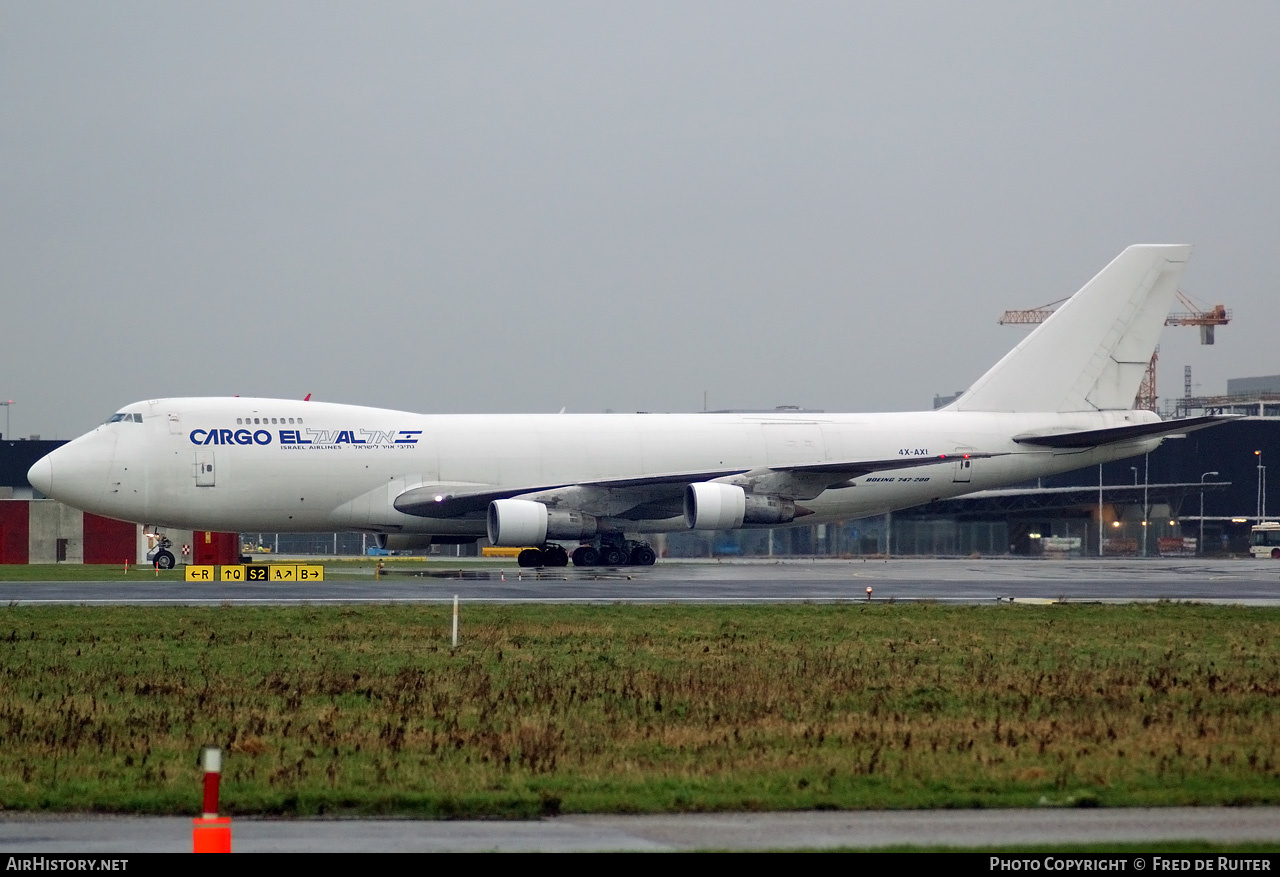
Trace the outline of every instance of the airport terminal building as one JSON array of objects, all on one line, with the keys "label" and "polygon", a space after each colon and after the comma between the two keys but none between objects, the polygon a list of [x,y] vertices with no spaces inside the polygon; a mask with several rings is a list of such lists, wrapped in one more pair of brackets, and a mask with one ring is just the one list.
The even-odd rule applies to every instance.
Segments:
[{"label": "airport terminal building", "polygon": [[1265,460],[1280,460],[1280,418],[1252,418],[1167,440],[1153,453],[1068,473],[1014,489],[977,494],[896,513],[891,534],[893,553],[944,555],[990,554],[1041,555],[1050,554],[1155,556],[1246,553],[1250,527],[1269,511],[1280,512],[1275,503],[1267,504]]}]

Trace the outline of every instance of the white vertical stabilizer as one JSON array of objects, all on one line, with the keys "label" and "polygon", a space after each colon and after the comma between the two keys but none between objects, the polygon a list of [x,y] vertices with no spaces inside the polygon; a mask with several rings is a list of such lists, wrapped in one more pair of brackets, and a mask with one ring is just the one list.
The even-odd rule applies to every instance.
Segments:
[{"label": "white vertical stabilizer", "polygon": [[1153,353],[1191,250],[1191,245],[1131,245],[1065,303],[949,406],[950,410],[1005,412],[1063,412],[1131,409],[1145,370]]}]

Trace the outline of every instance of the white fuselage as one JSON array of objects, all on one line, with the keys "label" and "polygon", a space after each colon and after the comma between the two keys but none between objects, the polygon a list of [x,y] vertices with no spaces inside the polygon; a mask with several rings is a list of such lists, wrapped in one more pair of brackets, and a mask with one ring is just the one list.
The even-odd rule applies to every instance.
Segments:
[{"label": "white fuselage", "polygon": [[[126,418],[99,427],[47,456],[46,493],[77,507],[113,518],[168,527],[222,531],[363,531],[467,536],[485,534],[484,514],[435,519],[400,513],[391,503],[407,489],[436,484],[535,488],[669,473],[764,469],[802,464],[974,453],[1000,455],[869,474],[802,503],[813,515],[796,519],[797,525],[854,518],[1021,482],[1150,451],[1160,443],[1159,437],[1082,450],[1057,450],[1014,442],[1014,435],[1107,428],[1159,420],[1153,413],[1134,411],[1055,414],[946,411],[875,414],[685,414],[425,415],[339,404],[236,397],[172,399],[136,403],[121,410]],[[685,529],[682,515],[625,521],[628,532],[655,532]]]}]

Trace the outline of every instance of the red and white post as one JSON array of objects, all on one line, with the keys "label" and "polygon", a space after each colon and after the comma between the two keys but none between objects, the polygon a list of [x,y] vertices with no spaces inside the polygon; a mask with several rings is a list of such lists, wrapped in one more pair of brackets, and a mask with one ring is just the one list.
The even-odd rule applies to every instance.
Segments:
[{"label": "red and white post", "polygon": [[221,750],[216,747],[204,747],[201,758],[204,774],[203,799],[203,811],[202,816],[193,820],[193,851],[197,853],[210,852],[231,852],[231,817],[218,817],[218,810],[221,764]]},{"label": "red and white post", "polygon": [[202,753],[202,764],[204,771],[203,819],[217,819],[221,765],[221,750],[215,747],[206,747]]}]

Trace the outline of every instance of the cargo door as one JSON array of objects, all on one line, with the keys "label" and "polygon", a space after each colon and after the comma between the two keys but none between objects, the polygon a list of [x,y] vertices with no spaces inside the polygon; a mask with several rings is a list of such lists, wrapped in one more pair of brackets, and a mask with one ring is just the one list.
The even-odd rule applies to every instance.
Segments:
[{"label": "cargo door", "polygon": [[953,463],[953,483],[967,483],[971,481],[972,475],[972,468],[974,460],[969,456],[973,449],[969,447],[957,448],[954,453],[957,457]]}]

